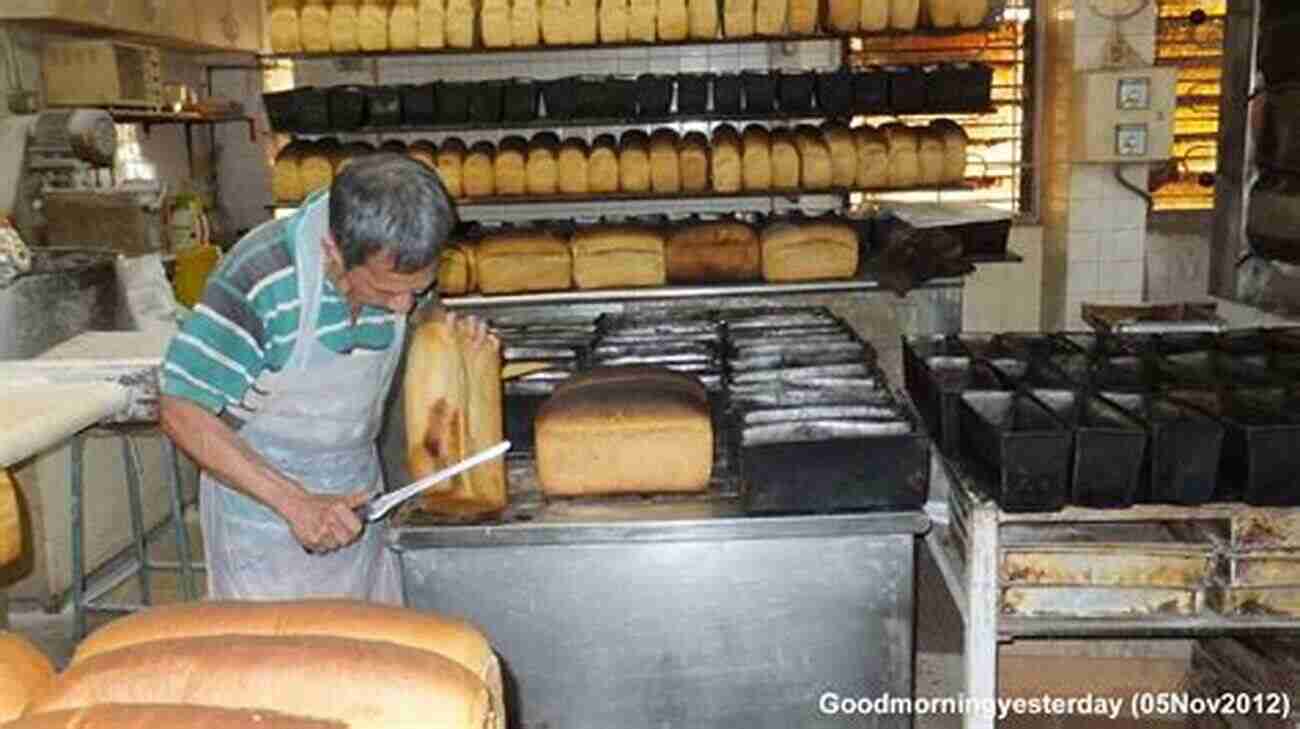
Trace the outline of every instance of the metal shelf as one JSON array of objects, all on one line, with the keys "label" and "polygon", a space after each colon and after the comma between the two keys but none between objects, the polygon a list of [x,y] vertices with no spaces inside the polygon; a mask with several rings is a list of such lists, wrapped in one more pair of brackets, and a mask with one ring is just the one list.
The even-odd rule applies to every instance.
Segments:
[{"label": "metal shelf", "polygon": [[365,127],[349,131],[303,132],[288,130],[274,130],[279,133],[308,138],[331,137],[374,136],[425,133],[509,132],[515,130],[533,130],[619,127],[635,127],[689,123],[708,123],[742,125],[761,122],[783,122],[791,124],[810,124],[836,120],[847,123],[856,116],[875,116],[898,117],[956,115],[962,116],[991,114],[998,111],[995,105],[972,109],[928,110],[924,112],[898,113],[887,110],[860,113],[836,114],[824,114],[813,111],[804,113],[800,112],[742,113],[736,114],[710,113],[623,118],[581,118],[561,119],[541,118],[527,121],[467,122],[427,125],[407,125],[376,127]]},{"label": "metal shelf", "polygon": [[191,112],[159,112],[139,110],[108,109],[115,123],[125,123],[140,124],[146,137],[150,134],[152,127],[162,125],[183,125],[188,168],[190,175],[194,175],[193,131],[195,125],[213,127],[220,124],[235,123],[247,123],[250,142],[255,144],[257,140],[256,124],[255,119],[246,115],[236,115],[213,117]]},{"label": "metal shelf", "polygon": [[[882,289],[878,281],[868,278],[782,284],[759,282],[736,284],[689,286],[671,286],[636,288],[589,290],[574,290],[538,293],[499,295],[479,295],[443,298],[441,302],[446,308],[477,308],[507,306],[576,303],[584,304],[658,300],[706,299],[729,296],[761,296],[815,294],[854,291],[878,291]],[[917,288],[959,288],[962,284],[961,278],[933,279]]]},{"label": "metal shelf", "polygon": [[946,29],[922,28],[866,34],[827,34],[768,36],[754,36],[734,38],[687,39],[675,41],[641,41],[571,45],[544,45],[521,47],[485,48],[481,47],[341,52],[320,52],[270,53],[259,56],[265,59],[307,60],[325,60],[343,58],[376,58],[422,56],[426,57],[531,53],[547,53],[569,51],[596,51],[698,46],[718,46],[759,43],[783,43],[829,41],[842,41],[863,37],[908,37],[925,36],[946,37],[988,32],[995,26],[986,23],[976,27]]}]

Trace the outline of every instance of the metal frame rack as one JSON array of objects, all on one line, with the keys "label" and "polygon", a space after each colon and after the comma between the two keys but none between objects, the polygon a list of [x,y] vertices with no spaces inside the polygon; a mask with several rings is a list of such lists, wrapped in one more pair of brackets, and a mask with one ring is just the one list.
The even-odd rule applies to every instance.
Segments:
[{"label": "metal frame rack", "polygon": [[[1158,604],[1151,604],[1151,609],[1119,617],[1020,616],[1007,591],[1015,576],[1008,571],[1006,559],[1011,550],[1006,538],[1010,530],[1029,525],[1060,525],[1085,531],[1105,525],[1138,525],[1155,530],[1170,522],[1199,532],[1227,535],[1224,541],[1213,540],[1204,558],[1231,564],[1250,559],[1252,554],[1275,554],[1280,544],[1249,545],[1251,530],[1264,523],[1272,526],[1280,542],[1290,543],[1289,537],[1300,537],[1300,510],[1254,508],[1235,504],[1214,504],[1196,507],[1140,505],[1126,509],[1102,510],[1071,507],[1052,513],[1007,513],[986,496],[960,464],[942,459],[940,469],[949,482],[947,529],[938,523],[924,538],[964,622],[964,695],[981,703],[997,696],[998,643],[1024,639],[1124,638],[1183,638],[1300,631],[1300,619],[1271,615],[1223,616],[1204,609],[1190,615],[1167,612]],[[963,729],[993,729],[994,718],[976,713],[963,716]],[[1061,585],[1061,596],[1079,585]],[[1148,598],[1162,592],[1152,586]]]}]

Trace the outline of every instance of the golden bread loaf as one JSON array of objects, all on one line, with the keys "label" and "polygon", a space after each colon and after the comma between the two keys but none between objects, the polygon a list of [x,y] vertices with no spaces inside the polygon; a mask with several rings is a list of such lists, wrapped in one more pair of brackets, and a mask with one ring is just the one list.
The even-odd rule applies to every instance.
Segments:
[{"label": "golden bread loaf", "polygon": [[750,226],[736,221],[721,221],[686,225],[672,232],[665,241],[665,257],[667,278],[670,283],[702,283],[757,280],[761,274],[759,237]]},{"label": "golden bread loaf", "polygon": [[678,41],[686,39],[689,33],[689,16],[687,6],[687,0],[658,0],[656,8],[657,36],[659,40],[668,41]]},{"label": "golden bread loaf", "polygon": [[830,155],[832,186],[838,189],[846,189],[855,187],[857,172],[857,152],[852,129],[840,122],[826,122],[821,129],[821,133]]},{"label": "golden bread loaf", "polygon": [[789,4],[789,0],[756,0],[755,13],[755,31],[758,36],[780,36],[785,34]]},{"label": "golden bread loaf", "polygon": [[750,191],[760,191],[772,188],[773,171],[771,153],[771,136],[767,129],[758,124],[752,124],[746,127],[742,139],[743,189]]},{"label": "golden bread loaf", "polygon": [[670,129],[658,129],[651,135],[649,147],[649,158],[651,173],[651,189],[657,194],[681,192],[681,173],[679,147],[680,139],[678,134]]},{"label": "golden bread loaf", "polygon": [[800,188],[801,182],[801,160],[794,132],[787,129],[777,129],[770,132],[770,147],[772,174],[771,185],[773,189],[784,190],[796,190]]},{"label": "golden bread loaf", "polygon": [[717,192],[736,192],[741,190],[742,180],[741,139],[734,127],[723,123],[714,130],[710,152],[710,174],[713,190]]},{"label": "golden bread loaf", "polygon": [[719,21],[719,0],[688,0],[688,11],[689,23],[688,34],[691,39],[711,40],[717,37]]},{"label": "golden bread loaf", "polygon": [[570,250],[565,240],[549,232],[534,230],[516,230],[486,236],[478,245],[475,256],[479,289],[483,294],[501,294],[570,289],[572,281],[572,267]]},{"label": "golden bread loaf", "polygon": [[479,25],[479,35],[485,48],[503,48],[512,46],[511,6],[509,0],[480,0],[478,21]]},{"label": "golden bread loaf", "polygon": [[363,0],[358,10],[358,45],[361,50],[373,52],[387,50],[389,42],[389,30],[388,25],[390,10],[388,0]]},{"label": "golden bread loaf", "polygon": [[779,223],[768,226],[761,235],[763,279],[769,282],[790,282],[845,278],[852,278],[857,272],[859,256],[859,245],[856,232],[849,226],[836,223],[810,222],[801,224]]},{"label": "golden bread loaf", "polygon": [[251,709],[228,709],[200,706],[169,704],[136,704],[126,705],[102,704],[84,708],[29,715],[6,725],[7,729],[158,729],[162,727],[192,729],[247,729],[252,726],[261,729],[347,729],[346,723]]},{"label": "golden bread loaf", "polygon": [[615,44],[627,42],[628,37],[629,7],[628,0],[600,0],[599,17],[599,32],[600,42],[606,44]]},{"label": "golden bread loaf", "polygon": [[294,5],[272,7],[268,12],[269,38],[272,51],[276,53],[297,53],[303,51],[300,29],[299,8]]},{"label": "golden bread loaf", "polygon": [[[503,427],[500,342],[493,336],[476,342],[471,321],[448,314],[435,316],[420,326],[412,335],[403,389],[407,447],[407,467],[411,478],[421,478],[451,466],[503,440]],[[451,490],[430,492],[421,497],[420,507],[429,513],[455,517],[479,517],[500,512],[508,503],[505,462],[500,457],[453,477]]]},{"label": "golden bread loaf", "polygon": [[859,29],[863,2],[868,2],[872,0],[826,0],[825,15],[824,22],[829,32],[836,33],[856,33]]},{"label": "golden bread loaf", "polygon": [[273,711],[345,722],[353,729],[390,729],[402,726],[446,726],[499,729],[503,724],[487,685],[465,667],[438,653],[386,642],[320,635],[283,637],[218,635],[154,641],[99,654],[69,667],[29,709],[29,713],[77,709],[103,704],[190,704],[221,708]]},{"label": "golden bread loaf", "polygon": [[523,195],[527,193],[527,172],[528,142],[521,137],[512,135],[502,139],[496,151],[494,171],[497,191],[499,195]]},{"label": "golden bread loaf", "polygon": [[557,161],[559,178],[558,183],[560,193],[572,195],[586,195],[590,193],[588,169],[589,152],[586,142],[579,138],[569,138],[561,146]]},{"label": "golden bread loaf", "polygon": [[477,287],[473,245],[448,243],[440,251],[437,273],[437,291],[444,296],[459,296],[473,293]]},{"label": "golden bread loaf", "polygon": [[527,190],[530,195],[555,195],[558,190],[558,167],[559,137],[552,132],[540,132],[529,141],[526,168],[526,182]]},{"label": "golden bread loaf", "polygon": [[638,130],[631,130],[624,133],[620,140],[619,156],[620,188],[623,192],[636,193],[648,192],[651,188],[651,173],[649,157],[649,140],[646,134]]},{"label": "golden bread loaf", "polygon": [[299,32],[303,50],[307,52],[320,53],[331,51],[330,24],[330,7],[322,0],[306,0],[299,11]]},{"label": "golden bread loaf", "polygon": [[936,132],[943,141],[945,162],[942,181],[947,184],[958,184],[965,180],[967,163],[968,136],[964,129],[957,123],[949,119],[938,119],[931,122],[930,128]]},{"label": "golden bread loaf", "polygon": [[466,198],[481,197],[489,197],[495,195],[495,176],[494,169],[495,148],[490,142],[482,141],[474,144],[469,150],[464,160],[462,168],[462,182],[464,194]]},{"label": "golden bread loaf", "polygon": [[597,368],[577,375],[562,383],[542,406],[535,421],[535,432],[538,475],[543,491],[550,496],[571,496],[627,492],[691,492],[707,490],[712,468],[713,436],[708,395],[696,379],[664,369],[645,367]]},{"label": "golden bread loaf", "polygon": [[437,149],[436,165],[439,175],[449,195],[454,199],[464,198],[463,175],[463,165],[467,151],[463,142],[456,138],[448,138]]},{"label": "golden bread loaf", "polygon": [[360,49],[359,34],[359,17],[357,4],[358,0],[333,0],[330,12],[329,26],[331,50],[338,53],[354,52]]},{"label": "golden bread loaf", "polygon": [[417,11],[417,45],[423,49],[439,49],[446,46],[446,0],[418,0]]},{"label": "golden bread loaf", "polygon": [[710,180],[709,172],[710,160],[708,139],[700,132],[690,132],[683,136],[679,147],[680,157],[681,186],[684,191],[691,192],[703,192],[709,190]]},{"label": "golden bread loaf", "polygon": [[389,41],[388,45],[391,50],[413,50],[419,47],[419,23],[418,0],[398,0],[390,11],[388,23]]},{"label": "golden bread loaf", "polygon": [[860,0],[860,6],[859,27],[862,32],[876,33],[889,29],[890,11],[890,0]]},{"label": "golden bread loaf", "polygon": [[892,188],[916,187],[920,181],[920,142],[917,130],[900,123],[888,123],[879,128],[884,135],[889,155],[887,179],[888,186]]},{"label": "golden bread loaf", "polygon": [[0,722],[8,722],[22,715],[31,702],[47,692],[55,677],[55,669],[49,658],[28,639],[20,634],[6,631],[0,633]]},{"label": "golden bread loaf", "polygon": [[571,239],[574,285],[580,289],[590,289],[663,285],[666,281],[663,236],[655,229],[636,226],[592,226],[578,230]]},{"label": "golden bread loaf", "polygon": [[802,125],[794,131],[794,140],[799,154],[800,166],[800,184],[804,190],[821,190],[831,188],[833,179],[832,166],[830,152],[820,131],[816,128],[809,125]]},{"label": "golden bread loaf", "polygon": [[606,134],[598,137],[593,141],[588,161],[588,182],[591,193],[616,192],[621,188],[621,177],[620,158],[616,140],[612,135]]},{"label": "golden bread loaf", "polygon": [[727,38],[741,38],[752,37],[755,33],[755,0],[723,0],[723,35]]},{"label": "golden bread loaf", "polygon": [[540,0],[513,0],[511,8],[511,21],[512,45],[516,47],[533,47],[541,44],[541,17]]},{"label": "golden bread loaf", "polygon": [[879,189],[887,187],[889,183],[889,149],[884,134],[877,129],[868,125],[853,129],[857,161],[856,186],[862,189]]}]

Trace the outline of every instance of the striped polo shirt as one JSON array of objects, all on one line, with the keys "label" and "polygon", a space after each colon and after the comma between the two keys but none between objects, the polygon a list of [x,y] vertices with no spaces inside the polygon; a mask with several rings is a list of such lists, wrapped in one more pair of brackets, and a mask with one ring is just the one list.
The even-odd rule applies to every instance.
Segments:
[{"label": "striped polo shirt", "polygon": [[[303,221],[302,234],[319,238],[326,228],[328,200],[319,205],[305,204],[295,216],[267,223],[253,231],[232,249],[213,273],[201,299],[169,345],[161,374],[162,393],[191,400],[238,429],[256,412],[259,401],[270,395],[263,381],[267,375],[284,369],[297,342],[302,300],[295,249],[289,233],[291,222],[299,216],[313,216]],[[321,305],[314,333],[320,344],[343,355],[356,349],[384,350],[394,342],[397,315],[387,310],[365,305],[353,323],[349,305],[329,279],[323,275]]]}]

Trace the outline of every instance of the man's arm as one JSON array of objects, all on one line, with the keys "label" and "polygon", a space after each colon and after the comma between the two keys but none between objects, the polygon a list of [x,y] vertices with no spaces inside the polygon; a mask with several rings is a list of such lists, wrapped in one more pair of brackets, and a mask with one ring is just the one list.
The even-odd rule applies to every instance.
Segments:
[{"label": "man's arm", "polygon": [[160,418],[163,431],[203,469],[211,473],[224,483],[267,506],[285,519],[296,539],[306,548],[314,552],[327,552],[347,546],[360,536],[362,525],[351,509],[365,501],[368,495],[365,489],[346,496],[327,496],[313,494],[269,464],[221,419],[194,403],[179,397],[163,395],[160,401]]}]

